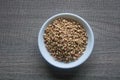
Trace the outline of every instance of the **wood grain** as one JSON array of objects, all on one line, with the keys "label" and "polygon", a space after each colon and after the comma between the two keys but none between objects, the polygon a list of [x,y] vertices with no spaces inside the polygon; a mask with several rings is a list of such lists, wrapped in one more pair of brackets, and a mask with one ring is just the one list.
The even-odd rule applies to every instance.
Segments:
[{"label": "wood grain", "polygon": [[[120,0],[0,0],[0,80],[64,80],[68,79],[71,80],[120,80],[120,26]],[[86,19],[91,26],[94,32],[95,38],[95,44],[94,49],[91,56],[85,63],[78,67],[78,68],[66,71],[67,70],[59,70],[48,65],[41,56],[38,47],[37,39],[40,28],[45,21],[46,20],[53,15],[62,12],[69,12],[74,13]]]}]

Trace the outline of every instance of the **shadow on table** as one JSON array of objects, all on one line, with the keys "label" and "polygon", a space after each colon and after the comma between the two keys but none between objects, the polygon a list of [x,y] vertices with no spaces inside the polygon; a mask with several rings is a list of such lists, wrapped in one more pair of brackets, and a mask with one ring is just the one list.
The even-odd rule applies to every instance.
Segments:
[{"label": "shadow on table", "polygon": [[49,64],[48,65],[49,70],[48,68],[49,72],[51,73],[49,74],[58,79],[65,79],[68,80],[66,79],[72,80],[73,78],[74,77],[75,77],[78,72],[78,67],[70,69],[62,69],[54,67]]}]

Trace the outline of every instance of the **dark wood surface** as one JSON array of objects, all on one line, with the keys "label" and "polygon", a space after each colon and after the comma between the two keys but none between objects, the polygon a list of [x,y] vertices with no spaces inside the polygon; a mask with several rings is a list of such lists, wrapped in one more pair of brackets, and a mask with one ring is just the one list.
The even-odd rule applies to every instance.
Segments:
[{"label": "dark wood surface", "polygon": [[[120,80],[120,0],[0,0],[0,80]],[[91,56],[90,57],[85,63],[78,67],[78,68],[66,71],[67,70],[61,70],[54,68],[47,64],[41,56],[38,47],[37,39],[40,28],[45,21],[50,17],[56,14],[62,12],[69,12],[74,13],[86,19],[91,26],[94,32],[95,38],[95,44],[94,49]]]}]

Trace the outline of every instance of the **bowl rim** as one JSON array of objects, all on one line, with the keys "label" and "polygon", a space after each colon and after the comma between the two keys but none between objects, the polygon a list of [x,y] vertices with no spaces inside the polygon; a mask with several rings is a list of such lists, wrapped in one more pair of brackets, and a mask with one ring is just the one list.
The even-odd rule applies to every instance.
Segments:
[{"label": "bowl rim", "polygon": [[[91,54],[93,50],[94,44],[94,35],[92,29],[85,19],[82,18],[82,17],[72,13],[59,13],[55,15],[54,15],[46,20],[42,26],[39,31],[38,38],[38,46],[41,54],[44,59],[50,64],[55,67],[63,69],[68,69],[76,67],[80,65],[86,61],[89,57]],[[86,26],[87,27],[89,32],[90,32],[90,35],[92,39],[90,40],[92,40],[90,50],[88,55],[86,52],[86,56],[85,59],[84,57],[82,61],[75,64],[76,65],[66,66],[61,66],[57,64],[53,63],[51,62],[53,61],[48,60],[47,57],[45,57],[43,53],[45,51],[41,50],[44,48],[42,46],[44,46],[46,44],[44,43],[43,42],[44,45],[43,44],[41,47],[40,43],[41,45],[41,39],[40,38],[42,34],[43,36],[43,32],[42,32],[46,26],[45,25],[49,23],[51,21],[52,21],[57,17],[62,17],[63,15],[66,16],[64,15],[69,16],[79,19],[80,21],[84,21],[83,22]],[[56,61],[60,63],[62,62]],[[83,56],[82,54],[81,58]]]}]

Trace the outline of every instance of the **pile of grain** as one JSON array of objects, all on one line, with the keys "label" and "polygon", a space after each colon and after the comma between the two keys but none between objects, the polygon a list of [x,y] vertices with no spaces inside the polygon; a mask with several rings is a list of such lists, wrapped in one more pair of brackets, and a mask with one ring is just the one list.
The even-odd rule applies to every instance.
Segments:
[{"label": "pile of grain", "polygon": [[45,31],[44,38],[44,39],[46,46],[47,49],[54,58],[59,61],[66,62],[71,62],[76,60],[82,55],[86,48],[88,38],[87,35],[86,31],[80,23],[72,19],[66,18],[59,18],[55,19],[52,23],[48,25]]}]

